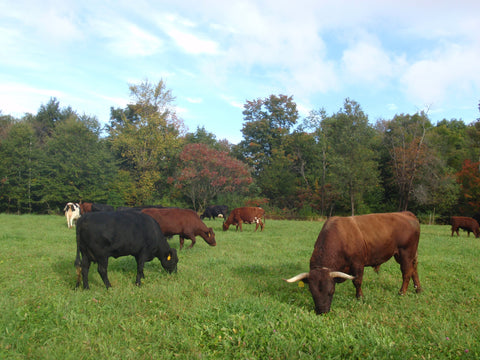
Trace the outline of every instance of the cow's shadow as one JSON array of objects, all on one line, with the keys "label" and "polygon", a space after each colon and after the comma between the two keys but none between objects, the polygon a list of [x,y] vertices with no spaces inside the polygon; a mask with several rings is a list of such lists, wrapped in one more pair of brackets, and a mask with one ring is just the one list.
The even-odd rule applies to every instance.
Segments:
[{"label": "cow's shadow", "polygon": [[[52,270],[58,275],[59,281],[64,283],[66,287],[75,289],[77,278],[75,264],[74,266],[75,258],[71,258],[59,257],[58,260],[52,263]],[[131,277],[133,284],[135,281],[137,269],[137,264],[135,259],[132,255],[116,258],[109,258],[108,271],[109,276],[115,273],[122,273],[122,276]],[[97,263],[91,263],[88,277],[90,286],[99,286],[104,287],[104,284],[97,270]],[[146,262],[144,268],[145,276],[148,276],[150,272],[154,272],[163,269],[157,258],[149,262]]]},{"label": "cow's shadow", "polygon": [[290,305],[302,308],[307,311],[312,310],[311,295],[307,285],[300,287],[296,284],[287,283],[284,279],[303,272],[308,271],[298,264],[290,263],[283,263],[281,264],[268,266],[259,264],[250,264],[237,267],[231,270],[243,281],[248,295],[256,297],[263,296],[268,296],[274,301],[278,301]]}]

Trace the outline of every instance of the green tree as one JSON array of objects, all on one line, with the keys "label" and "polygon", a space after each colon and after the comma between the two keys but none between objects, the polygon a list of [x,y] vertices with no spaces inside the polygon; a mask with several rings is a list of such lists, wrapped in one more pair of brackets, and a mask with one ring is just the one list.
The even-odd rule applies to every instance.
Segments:
[{"label": "green tree", "polygon": [[431,128],[431,124],[425,113],[421,112],[413,115],[396,115],[391,121],[381,121],[377,122],[377,128],[383,135],[384,148],[388,151],[390,172],[393,178],[385,181],[393,181],[396,185],[398,197],[398,210],[403,211],[408,209],[409,202],[415,186],[419,170],[423,166],[425,166],[427,150],[424,142],[427,130]]},{"label": "green tree", "polygon": [[307,187],[304,191],[301,191],[301,199],[310,199],[310,206],[319,211],[321,216],[326,215],[326,210],[327,206],[332,206],[334,195],[326,192],[332,189],[327,182],[327,168],[328,164],[327,157],[328,144],[326,134],[323,126],[327,123],[323,121],[328,117],[324,109],[311,111],[307,118],[305,118],[295,135],[293,142],[295,149],[293,152],[295,156],[296,167],[304,180]]},{"label": "green tree", "polygon": [[444,160],[446,166],[457,171],[461,170],[463,160],[469,156],[469,152],[470,142],[468,138],[467,126],[463,121],[454,119],[448,121],[444,119],[431,128],[426,134],[425,140],[429,147],[434,150],[439,157]]},{"label": "green tree", "polygon": [[379,181],[378,161],[375,150],[378,142],[375,130],[369,125],[367,116],[363,111],[358,103],[346,98],[343,109],[329,118],[324,119],[322,124],[328,144],[329,176],[331,182],[348,202],[352,215],[354,215],[356,207],[364,204],[363,200],[366,194],[378,189]]},{"label": "green tree", "polygon": [[18,213],[32,212],[33,208],[32,189],[38,170],[38,165],[42,164],[39,158],[41,152],[36,148],[34,132],[33,128],[27,123],[23,121],[19,121],[9,125],[5,132],[4,137],[1,141],[0,152],[0,200],[2,210],[7,212],[14,211]]},{"label": "green tree", "polygon": [[161,80],[155,85],[147,81],[134,85],[130,85],[131,96],[134,102],[128,105],[125,110],[111,109],[111,120],[108,127],[109,139],[112,147],[121,161],[121,167],[130,173],[136,187],[134,196],[136,204],[143,204],[158,201],[168,187],[166,181],[171,170],[172,160],[181,147],[180,135],[183,129],[183,124],[177,116],[173,106],[174,98],[170,90],[166,90],[165,83]]},{"label": "green tree", "polygon": [[253,168],[256,182],[264,196],[268,197],[280,206],[286,206],[285,200],[293,195],[292,191],[294,187],[290,185],[293,178],[291,173],[292,159],[288,154],[289,137],[291,130],[298,120],[299,115],[293,98],[283,95],[272,95],[268,98],[249,101],[244,105],[244,123],[242,128],[243,140],[233,149],[239,158],[248,164]]},{"label": "green tree", "polygon": [[97,120],[86,116],[81,117],[74,115],[56,125],[44,147],[46,156],[45,164],[42,170],[42,180],[41,201],[50,208],[61,207],[68,201],[89,200],[99,202],[108,202],[111,184],[115,176],[117,170],[113,156],[107,147],[107,142],[100,137],[101,130]]}]

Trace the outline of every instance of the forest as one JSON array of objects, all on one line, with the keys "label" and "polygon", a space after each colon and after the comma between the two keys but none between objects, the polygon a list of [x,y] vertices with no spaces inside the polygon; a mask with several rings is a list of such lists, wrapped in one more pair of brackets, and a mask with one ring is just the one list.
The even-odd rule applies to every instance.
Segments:
[{"label": "forest", "polygon": [[426,112],[396,115],[391,119],[370,120],[356,101],[347,98],[338,112],[329,115],[321,106],[302,119],[292,96],[276,95],[245,101],[243,114],[242,141],[232,144],[201,127],[189,133],[175,111],[175,98],[162,79],[157,84],[146,80],[138,84],[129,84],[131,103],[124,108],[110,108],[110,121],[102,126],[94,116],[82,115],[70,107],[63,107],[55,97],[40,106],[37,114],[26,113],[21,119],[0,112],[0,212],[13,213],[60,214],[67,201],[104,203],[116,206],[158,205],[190,208],[200,212],[208,205],[225,204],[231,209],[238,206],[257,205],[266,208],[268,216],[290,219],[313,219],[336,215],[346,215],[409,210],[414,212],[425,222],[439,222],[451,215],[472,216],[480,211],[480,119],[468,124],[460,119],[445,119],[433,124]]}]

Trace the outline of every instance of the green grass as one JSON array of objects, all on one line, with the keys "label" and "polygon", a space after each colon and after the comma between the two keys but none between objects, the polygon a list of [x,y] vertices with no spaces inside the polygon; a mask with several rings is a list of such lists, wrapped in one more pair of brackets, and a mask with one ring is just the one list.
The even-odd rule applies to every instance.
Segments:
[{"label": "green grass", "polygon": [[[17,359],[343,359],[417,359],[476,359],[480,357],[480,240],[465,234],[452,238],[448,226],[422,226],[419,253],[419,273],[424,293],[415,294],[412,283],[406,296],[397,296],[402,281],[399,267],[393,259],[382,265],[379,275],[366,268],[363,285],[364,300],[357,300],[352,282],[337,285],[330,313],[319,317],[314,313],[313,302],[308,288],[286,283],[281,279],[308,270],[309,258],[322,224],[318,222],[267,220],[264,232],[253,233],[254,225],[246,225],[243,232],[221,231],[221,220],[204,221],[216,231],[217,247],[209,247],[199,236],[193,249],[179,251],[178,274],[168,275],[157,260],[147,263],[142,287],[135,287],[136,264],[133,257],[110,259],[109,277],[113,287],[107,291],[93,264],[90,273],[90,291],[75,290],[75,231],[67,229],[65,218],[58,216],[0,215],[0,358]],[[179,248],[177,235],[169,243]]]}]

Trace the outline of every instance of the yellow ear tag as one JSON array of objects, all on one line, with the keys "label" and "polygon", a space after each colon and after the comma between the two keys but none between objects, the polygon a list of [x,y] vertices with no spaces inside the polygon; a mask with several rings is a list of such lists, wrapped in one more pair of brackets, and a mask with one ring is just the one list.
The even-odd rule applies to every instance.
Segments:
[{"label": "yellow ear tag", "polygon": [[303,281],[299,281],[298,283],[298,287],[303,288],[305,285]]},{"label": "yellow ear tag", "polygon": [[171,259],[171,255],[169,255],[168,254],[167,261],[170,261]]}]

